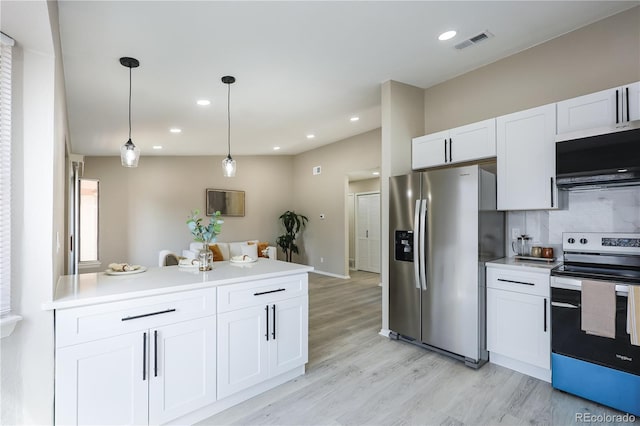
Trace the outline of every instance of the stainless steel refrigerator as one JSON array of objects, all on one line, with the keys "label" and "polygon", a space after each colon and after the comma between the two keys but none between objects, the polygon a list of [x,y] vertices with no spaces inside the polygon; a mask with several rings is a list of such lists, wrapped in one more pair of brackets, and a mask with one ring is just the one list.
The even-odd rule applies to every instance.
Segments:
[{"label": "stainless steel refrigerator", "polygon": [[504,213],[496,211],[496,184],[494,163],[428,171],[390,178],[390,212],[389,323],[392,337],[407,340],[465,361],[468,366],[478,367],[487,361],[485,321],[486,315],[485,262],[504,256]]}]

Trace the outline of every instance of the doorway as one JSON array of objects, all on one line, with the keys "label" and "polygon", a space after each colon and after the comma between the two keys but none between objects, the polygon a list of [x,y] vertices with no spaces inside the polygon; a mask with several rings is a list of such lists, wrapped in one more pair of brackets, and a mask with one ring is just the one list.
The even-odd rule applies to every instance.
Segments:
[{"label": "doorway", "polygon": [[369,272],[380,273],[380,256],[381,252],[380,247],[380,191],[376,192],[360,193],[355,194],[355,215],[356,247],[355,253],[356,265],[356,269]]},{"label": "doorway", "polygon": [[348,262],[349,270],[359,270],[380,273],[381,263],[381,244],[380,237],[381,233],[380,210],[380,181],[379,177],[371,178],[373,171],[349,174],[347,197],[348,229]]}]

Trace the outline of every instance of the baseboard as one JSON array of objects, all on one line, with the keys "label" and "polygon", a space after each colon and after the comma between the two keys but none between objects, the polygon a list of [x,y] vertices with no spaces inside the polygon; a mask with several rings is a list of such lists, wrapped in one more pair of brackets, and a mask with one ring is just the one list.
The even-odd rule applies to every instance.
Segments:
[{"label": "baseboard", "polygon": [[381,329],[379,333],[381,336],[389,338],[390,336],[390,330],[388,329]]},{"label": "baseboard", "polygon": [[493,352],[491,352],[489,356],[489,362],[495,364],[505,367],[550,383],[551,381],[551,371],[550,367],[546,369],[538,366],[533,365]]},{"label": "baseboard", "polygon": [[336,274],[328,272],[322,271],[315,269],[311,272],[316,273],[322,275],[338,278],[345,279],[350,279],[351,277],[347,275],[348,276]]}]

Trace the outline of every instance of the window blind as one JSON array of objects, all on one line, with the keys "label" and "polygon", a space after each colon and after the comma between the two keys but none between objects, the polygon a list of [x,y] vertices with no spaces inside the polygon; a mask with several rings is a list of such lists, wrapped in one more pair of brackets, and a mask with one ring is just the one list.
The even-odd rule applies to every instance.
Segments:
[{"label": "window blind", "polygon": [[11,135],[11,81],[12,61],[11,57],[14,40],[0,32],[0,315],[7,315],[11,309],[11,256]]}]

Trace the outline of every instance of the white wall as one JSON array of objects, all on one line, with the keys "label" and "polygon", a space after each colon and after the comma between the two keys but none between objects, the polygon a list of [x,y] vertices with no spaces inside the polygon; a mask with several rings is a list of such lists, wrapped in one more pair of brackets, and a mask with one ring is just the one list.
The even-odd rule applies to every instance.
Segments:
[{"label": "white wall", "polygon": [[12,218],[12,297],[15,313],[23,317],[12,334],[1,341],[1,401],[0,424],[51,424],[53,420],[53,314],[41,310],[41,303],[50,300],[63,264],[63,250],[57,251],[56,235],[64,231],[63,185],[66,115],[64,104],[64,85],[61,71],[57,17],[57,4],[43,1],[26,2],[2,2],[1,30],[16,40],[14,62],[12,152],[13,179]]}]

